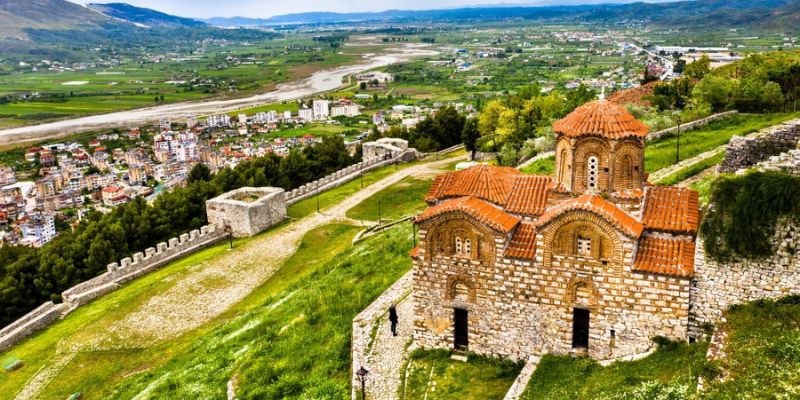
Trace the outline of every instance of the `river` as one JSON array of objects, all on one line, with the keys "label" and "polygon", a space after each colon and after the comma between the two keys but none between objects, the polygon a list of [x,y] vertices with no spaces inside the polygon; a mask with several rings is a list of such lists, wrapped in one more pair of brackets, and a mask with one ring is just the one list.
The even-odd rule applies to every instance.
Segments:
[{"label": "river", "polygon": [[332,69],[317,71],[307,78],[278,85],[276,90],[243,98],[222,100],[208,100],[176,103],[157,106],[75,118],[40,124],[0,130],[0,137],[4,145],[33,141],[45,140],[64,136],[72,133],[120,126],[124,127],[137,126],[145,123],[157,121],[163,118],[174,119],[184,118],[190,115],[203,115],[228,112],[260,105],[302,98],[333,90],[342,86],[342,81],[346,76],[376,68],[407,61],[417,57],[437,55],[437,52],[419,45],[409,44],[400,48],[390,49],[386,54],[374,55],[366,55],[362,62]]}]

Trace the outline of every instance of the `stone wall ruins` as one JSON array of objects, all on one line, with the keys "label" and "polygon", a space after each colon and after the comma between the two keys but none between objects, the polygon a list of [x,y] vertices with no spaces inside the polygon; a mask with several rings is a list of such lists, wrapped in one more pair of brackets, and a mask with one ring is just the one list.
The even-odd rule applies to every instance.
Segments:
[{"label": "stone wall ruins", "polygon": [[280,188],[270,187],[244,187],[229,192],[207,201],[206,205],[207,215],[209,223],[229,227],[235,237],[248,237],[253,236],[284,220],[287,214],[284,190]]},{"label": "stone wall ruins", "polygon": [[698,239],[697,249],[695,255],[695,275],[690,292],[689,337],[703,337],[707,335],[706,328],[716,323],[723,314],[730,306],[766,298],[778,298],[790,295],[800,295],[800,258],[797,253],[800,248],[800,221],[785,220],[780,223],[773,240],[776,247],[774,256],[758,260],[740,260],[720,262],[707,257],[703,249],[702,240]]},{"label": "stone wall ruins", "polygon": [[728,144],[725,157],[719,168],[721,173],[732,173],[744,168],[748,168],[767,160],[771,157],[797,148],[800,137],[800,118],[785,123],[764,129],[755,137],[748,139],[734,136]]}]

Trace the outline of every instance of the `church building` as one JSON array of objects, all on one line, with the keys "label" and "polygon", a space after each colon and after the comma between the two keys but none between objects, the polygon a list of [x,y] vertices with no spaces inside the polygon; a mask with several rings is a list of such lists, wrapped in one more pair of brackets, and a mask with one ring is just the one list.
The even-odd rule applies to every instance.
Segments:
[{"label": "church building", "polygon": [[654,348],[652,339],[657,336],[686,341],[697,230],[700,220],[697,192],[684,188],[648,185],[644,167],[644,149],[648,128],[614,102],[600,100],[585,104],[552,126],[556,136],[556,176],[527,175],[511,168],[480,165],[461,171],[445,173],[436,178],[426,198],[429,207],[415,218],[419,231],[419,245],[411,253],[413,260],[414,341],[423,348],[446,348],[524,360],[531,355],[580,353],[602,360],[642,354]]}]

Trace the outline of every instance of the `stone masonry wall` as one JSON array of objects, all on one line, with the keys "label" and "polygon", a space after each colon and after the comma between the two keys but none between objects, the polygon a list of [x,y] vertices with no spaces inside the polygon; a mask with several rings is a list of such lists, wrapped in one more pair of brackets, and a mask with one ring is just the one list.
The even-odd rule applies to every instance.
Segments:
[{"label": "stone masonry wall", "polygon": [[800,150],[793,150],[783,153],[777,156],[770,157],[769,160],[757,164],[756,169],[763,171],[781,171],[796,176],[800,176]]},{"label": "stone masonry wall", "polygon": [[[415,342],[424,348],[454,348],[453,308],[468,310],[469,351],[481,354],[524,360],[531,355],[566,354],[572,352],[572,321],[574,308],[590,309],[589,355],[600,360],[636,355],[652,350],[652,337],[662,336],[678,340],[686,338],[689,303],[689,279],[631,272],[634,244],[629,241],[622,243],[620,263],[603,263],[570,257],[554,256],[551,265],[544,264],[544,238],[540,237],[535,261],[505,259],[502,251],[505,240],[502,236],[482,234],[479,247],[479,257],[474,259],[438,254],[427,254],[430,244],[428,235],[439,235],[436,227],[420,226],[420,250],[414,261],[414,298],[415,308],[414,334]],[[447,225],[447,231],[461,229]],[[464,286],[460,295],[456,285]]]},{"label": "stone masonry wall", "polygon": [[796,221],[783,220],[780,224],[772,241],[777,245],[774,256],[759,260],[739,260],[727,262],[719,262],[707,257],[703,248],[702,240],[698,238],[695,256],[695,277],[690,293],[690,307],[689,336],[704,337],[707,333],[704,328],[717,322],[727,308],[734,305],[765,298],[775,298],[800,294],[800,258],[797,253],[800,249],[800,224]]},{"label": "stone masonry wall", "polygon": [[209,223],[229,227],[235,237],[248,237],[253,236],[284,220],[287,214],[284,190],[280,188],[270,187],[244,187],[229,192],[209,200],[205,203]]},{"label": "stone masonry wall", "polygon": [[732,138],[727,147],[725,158],[720,166],[719,171],[725,173],[731,173],[741,169],[751,167],[760,162],[767,160],[771,157],[796,148],[800,139],[800,118],[762,130],[756,137],[749,139],[738,137]]},{"label": "stone masonry wall", "polygon": [[[682,124],[680,127],[681,132],[685,132],[708,124],[714,121],[720,120],[739,113],[737,112],[739,111],[734,110],[716,114],[697,120]],[[678,126],[669,128],[648,134],[646,141],[653,141],[665,136],[672,135],[678,131]]]},{"label": "stone masonry wall", "polygon": [[74,286],[62,292],[63,303],[55,304],[48,302],[3,329],[0,333],[0,350],[8,348],[37,331],[44,328],[73,311],[74,309],[118,288],[124,283],[146,274],[173,261],[217,242],[227,237],[223,229],[214,225],[208,225],[201,228],[159,244],[154,248],[147,248],[144,253],[140,252],[133,254],[132,258],[124,258],[118,263],[112,263],[107,266],[108,272]]}]

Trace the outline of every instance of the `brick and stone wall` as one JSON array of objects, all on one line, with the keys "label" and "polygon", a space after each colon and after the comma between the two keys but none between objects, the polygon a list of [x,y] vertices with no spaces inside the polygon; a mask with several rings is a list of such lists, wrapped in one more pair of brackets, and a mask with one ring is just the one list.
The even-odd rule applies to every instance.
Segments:
[{"label": "brick and stone wall", "polygon": [[[734,110],[716,114],[697,120],[682,124],[680,127],[681,132],[689,131],[708,124],[712,122],[726,118],[739,113],[737,112],[739,111]],[[648,141],[652,141],[677,133],[678,129],[678,125],[674,127],[668,128],[663,130],[649,133],[646,139]]]},{"label": "brick and stone wall", "polygon": [[[539,234],[535,261],[506,259],[503,254],[503,246],[507,239],[458,215],[448,215],[429,225],[420,226],[420,250],[414,262],[415,341],[423,348],[454,348],[453,308],[467,309],[469,318],[469,350],[481,354],[513,358],[518,360],[547,353],[566,354],[572,351],[572,322],[574,308],[590,310],[589,355],[600,360],[629,356],[649,351],[653,346],[652,337],[662,336],[678,340],[686,338],[690,279],[634,272],[631,268],[635,243],[621,237],[615,246],[614,259],[609,262],[550,254],[546,236]],[[479,232],[473,242],[476,253],[469,257],[453,255],[449,246],[440,244],[442,232]]]},{"label": "brick and stone wall", "polygon": [[206,208],[209,223],[229,227],[235,237],[248,237],[253,236],[282,221],[286,218],[286,197],[283,189],[272,187],[243,187],[206,201]]},{"label": "brick and stone wall", "polygon": [[695,258],[695,277],[690,293],[691,297],[689,331],[689,336],[702,337],[707,333],[704,328],[717,323],[723,312],[731,306],[765,298],[776,298],[800,294],[800,254],[800,223],[796,220],[782,220],[773,238],[775,246],[775,254],[767,258],[756,260],[734,260],[723,262],[716,261],[707,256],[699,238]]},{"label": "brick and stone wall", "polygon": [[781,171],[796,176],[800,176],[800,150],[793,150],[780,154],[781,155],[771,157],[766,161],[759,163],[755,168],[762,171]]},{"label": "brick and stone wall", "polygon": [[732,138],[727,147],[725,158],[720,166],[719,171],[725,173],[732,173],[740,169],[752,167],[758,163],[767,160],[771,157],[797,148],[800,137],[800,118],[762,130],[754,137],[747,139],[736,137]]}]

